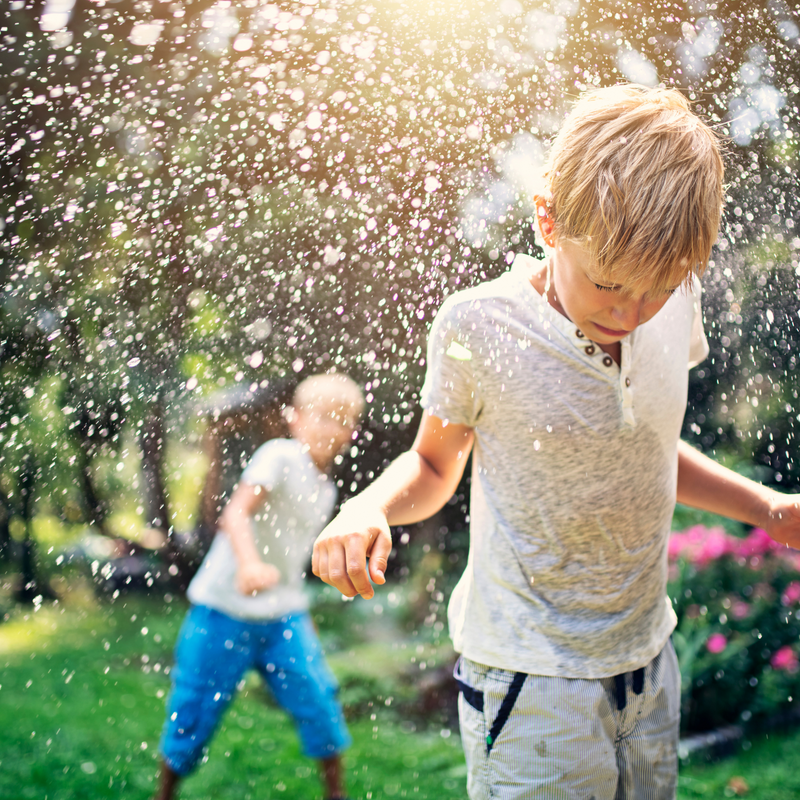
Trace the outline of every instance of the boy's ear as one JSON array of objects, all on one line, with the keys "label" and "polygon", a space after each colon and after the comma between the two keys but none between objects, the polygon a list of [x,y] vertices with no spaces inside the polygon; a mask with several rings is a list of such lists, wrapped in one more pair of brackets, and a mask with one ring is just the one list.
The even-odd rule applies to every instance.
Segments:
[{"label": "boy's ear", "polygon": [[551,215],[550,209],[550,205],[547,198],[543,196],[538,195],[534,198],[536,209],[536,214],[539,230],[547,246],[551,247],[555,247],[555,223]]}]

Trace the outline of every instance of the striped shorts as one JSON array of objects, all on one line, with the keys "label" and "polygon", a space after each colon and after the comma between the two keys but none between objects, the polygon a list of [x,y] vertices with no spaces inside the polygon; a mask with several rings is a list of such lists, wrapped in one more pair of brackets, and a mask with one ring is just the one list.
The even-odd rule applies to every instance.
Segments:
[{"label": "striped shorts", "polygon": [[616,677],[590,680],[528,675],[480,665],[461,657],[454,672],[459,685],[459,718],[468,771],[468,795],[471,800],[648,800],[673,800],[676,790],[680,700],[680,673],[671,641],[653,661],[644,668]]}]

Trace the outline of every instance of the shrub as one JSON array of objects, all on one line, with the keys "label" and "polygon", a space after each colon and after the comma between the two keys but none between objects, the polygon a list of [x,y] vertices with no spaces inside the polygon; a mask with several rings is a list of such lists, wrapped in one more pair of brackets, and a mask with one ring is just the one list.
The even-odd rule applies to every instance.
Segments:
[{"label": "shrub", "polygon": [[765,718],[793,708],[800,695],[800,619],[800,553],[777,544],[762,530],[756,529],[742,539],[717,528],[698,525],[672,535],[669,544],[669,593],[679,620],[673,638],[680,665],[682,682],[682,731],[694,732],[736,722],[763,722]]}]

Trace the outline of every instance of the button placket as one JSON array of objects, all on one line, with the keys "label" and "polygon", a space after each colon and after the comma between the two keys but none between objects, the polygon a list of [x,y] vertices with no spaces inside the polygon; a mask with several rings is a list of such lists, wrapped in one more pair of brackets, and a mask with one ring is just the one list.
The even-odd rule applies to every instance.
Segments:
[{"label": "button placket", "polygon": [[575,331],[575,336],[582,341],[580,345],[587,356],[593,356],[597,351],[597,346],[591,341],[586,339],[586,335],[581,330],[576,328]]},{"label": "button placket", "polygon": [[623,339],[621,354],[620,383],[619,383],[622,400],[623,419],[627,425],[636,426],[636,421],[633,406],[633,402],[632,381],[629,374],[631,367],[631,346],[629,341]]}]

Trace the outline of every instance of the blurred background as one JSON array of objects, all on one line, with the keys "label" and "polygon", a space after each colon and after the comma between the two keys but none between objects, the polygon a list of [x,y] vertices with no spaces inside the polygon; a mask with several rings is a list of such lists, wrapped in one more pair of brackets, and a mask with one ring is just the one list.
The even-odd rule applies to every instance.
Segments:
[{"label": "blurred background", "polygon": [[[67,669],[47,667],[58,681],[32,698],[32,710],[69,690],[70,663],[105,643],[96,661],[154,682],[152,723],[140,740],[150,775],[167,677],[174,609],[210,542],[219,509],[249,455],[264,437],[283,434],[281,410],[299,379],[325,369],[348,371],[366,390],[369,417],[336,469],[342,500],[365,485],[414,438],[428,327],[444,295],[507,270],[515,252],[538,253],[532,232],[533,200],[548,144],[572,101],[584,90],[624,81],[677,87],[727,140],[727,197],[723,226],[704,280],[704,313],[712,354],[692,375],[684,437],[734,468],[785,491],[797,491],[800,232],[797,228],[800,66],[800,18],[796,5],[779,0],[671,3],[568,0],[479,2],[310,0],[269,3],[252,0],[10,0],[0,13],[0,611],[0,655],[16,652],[17,677],[0,678],[0,707],[20,726],[14,768],[44,771],[35,798],[52,782],[54,760],[117,797],[121,770],[85,753],[72,759],[30,732],[22,698],[34,655],[50,646]],[[373,706],[408,689],[404,719],[435,720],[437,743],[448,743],[452,720],[444,607],[466,558],[469,481],[466,477],[450,504],[430,523],[397,532],[391,594],[369,607],[342,603],[311,580],[321,631],[333,654],[341,647],[343,686],[353,688],[352,713],[370,727]],[[786,676],[788,688],[763,713],[791,707],[795,666],[772,667],[774,653],[798,642],[790,604],[780,604],[795,573],[750,580],[785,626],[769,646],[758,627],[747,627],[749,666],[731,687],[750,710],[756,663]],[[375,682],[392,671],[382,659],[394,646],[395,688],[348,680],[346,640],[355,629],[373,650]],[[684,630],[687,653],[725,658],[706,646],[714,632],[734,640],[717,616],[701,632]],[[743,721],[739,709],[689,714],[696,729]],[[679,509],[675,529],[695,528],[701,539],[719,523]],[[457,747],[437,768],[462,796]],[[736,560],[771,557],[725,545],[734,569],[761,569]],[[707,567],[675,549],[683,581]],[[688,671],[689,703],[713,680]],[[681,585],[687,620],[709,618]],[[380,787],[380,795],[413,791],[400,780]],[[131,638],[100,632],[123,618]],[[749,532],[729,525],[725,534],[741,539]],[[113,717],[130,721],[136,702]],[[68,781],[56,792],[86,791]],[[400,763],[401,775],[425,772]],[[712,659],[709,675],[726,670]],[[440,782],[430,796],[448,796]]]}]

